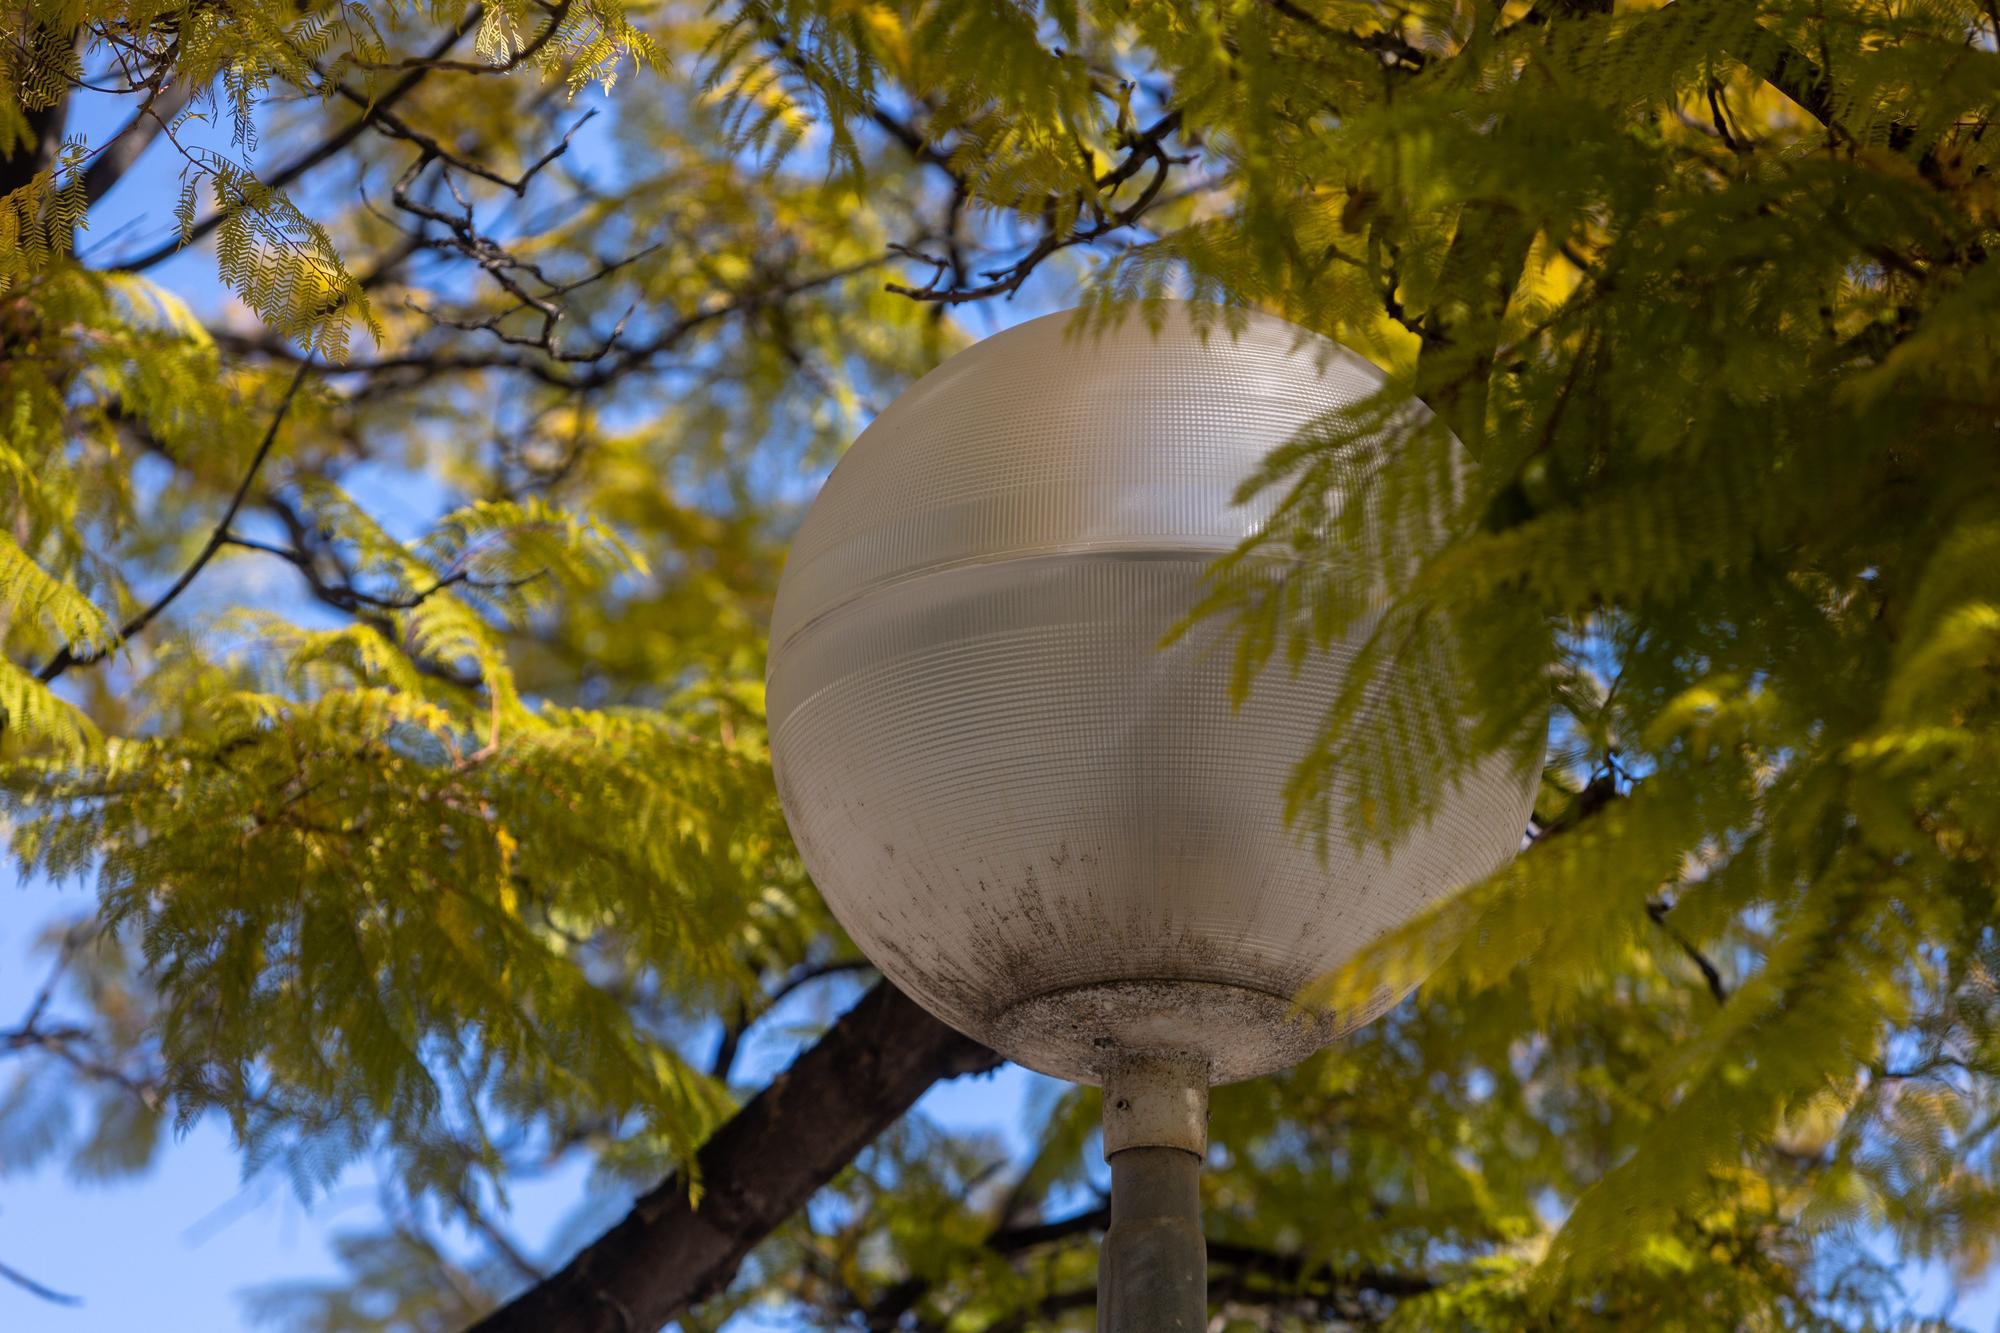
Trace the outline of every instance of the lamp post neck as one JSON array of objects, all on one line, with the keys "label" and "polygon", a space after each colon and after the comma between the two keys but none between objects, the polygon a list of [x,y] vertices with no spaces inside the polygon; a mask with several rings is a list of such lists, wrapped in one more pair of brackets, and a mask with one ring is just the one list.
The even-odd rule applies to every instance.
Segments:
[{"label": "lamp post neck", "polygon": [[1198,1333],[1207,1327],[1206,1251],[1201,1222],[1199,1175],[1206,1151],[1208,1064],[1199,1058],[1176,1053],[1146,1052],[1120,1056],[1104,1075],[1104,1144],[1113,1177],[1110,1222],[1100,1254],[1098,1333]]}]

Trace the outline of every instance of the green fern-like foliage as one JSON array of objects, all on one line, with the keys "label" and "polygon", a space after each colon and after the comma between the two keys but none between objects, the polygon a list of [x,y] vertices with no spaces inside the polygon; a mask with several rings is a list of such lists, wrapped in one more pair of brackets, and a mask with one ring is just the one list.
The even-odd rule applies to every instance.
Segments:
[{"label": "green fern-like foliage", "polygon": [[[161,986],[205,999],[159,1031],[182,1116],[226,1110],[255,1157],[275,1130],[322,1124],[324,1130],[283,1149],[302,1191],[322,1187],[379,1123],[403,1148],[413,1184],[456,1190],[481,1163],[448,1150],[496,1110],[556,1127],[595,1116],[638,1116],[673,1130],[685,1151],[719,1107],[716,1092],[661,1043],[634,1033],[619,1007],[588,980],[588,939],[615,925],[638,961],[698,993],[737,982],[740,939],[763,915],[762,867],[776,838],[762,757],[655,717],[530,708],[507,686],[480,619],[446,590],[397,615],[397,628],[424,659],[483,671],[491,704],[474,710],[459,686],[426,678],[374,627],[304,633],[260,619],[240,626],[241,650],[222,660],[167,659],[156,670],[160,716],[172,739],[119,742],[87,769],[42,765],[15,840],[22,862],[60,874],[94,859],[110,929],[132,935]],[[651,831],[639,846],[601,839],[608,819]],[[286,891],[253,908],[240,886],[283,883]],[[438,541],[448,545],[492,515],[456,519]]]},{"label": "green fern-like foliage", "polygon": [[[1994,511],[1993,143],[1985,130],[2000,88],[1991,17],[1976,6],[1660,5],[1253,5],[1214,15],[1176,5],[1134,6],[1078,36],[1057,7],[1035,17],[1037,39],[1156,86],[1219,185],[1194,212],[1158,211],[1086,280],[1101,314],[1169,292],[1266,307],[1364,350],[1392,373],[1391,389],[1279,449],[1244,489],[1278,497],[1273,521],[1217,570],[1200,616],[1227,617],[1239,631],[1238,691],[1340,640],[1361,645],[1354,676],[1295,772],[1290,811],[1308,836],[1393,843],[1434,813],[1476,757],[1557,744],[1533,846],[1519,861],[1398,931],[1304,998],[1338,1006],[1420,978],[1468,1006],[1517,990],[1534,1024],[1575,1021],[1650,947],[1700,958],[1722,1005],[1631,1083],[1643,1126],[1627,1155],[1584,1193],[1518,1297],[1541,1305],[1630,1269],[1729,1192],[1784,1126],[1831,1115],[1852,1147],[1909,1132],[1882,1123],[1928,1102],[1934,1151],[1950,1152],[1980,1095],[1965,1087],[1898,1091],[1900,1055],[1988,945],[1995,882],[1988,778],[1994,589],[1985,550]],[[895,43],[855,34],[818,8],[788,24],[836,121],[894,71]],[[955,109],[976,104],[1006,121],[1019,65],[998,57],[924,95],[938,133],[971,134]],[[992,208],[1090,194],[1023,153],[966,177],[976,200]],[[1892,1213],[1897,1186],[1857,1165],[1777,1210]],[[949,23],[1001,37],[1015,10],[967,5]],[[1980,1070],[1988,1057],[1977,1025],[1947,1043]],[[1357,727],[1363,699],[1381,699],[1378,726]],[[1060,203],[1047,234],[1074,233]]]},{"label": "green fern-like foliage", "polygon": [[[1561,296],[1509,295],[1492,325],[1432,305],[1452,346],[1418,360],[1413,382],[1467,438],[1478,465],[1463,500],[1445,486],[1452,441],[1438,430],[1334,427],[1274,458],[1254,484],[1289,488],[1267,541],[1284,551],[1351,561],[1357,538],[1380,530],[1399,559],[1372,562],[1388,599],[1357,670],[1390,673],[1404,698],[1384,736],[1355,736],[1339,709],[1293,787],[1301,813],[1365,836],[1408,828],[1442,798],[1467,753],[1427,719],[1458,718],[1488,749],[1533,727],[1546,682],[1573,680],[1593,657],[1616,664],[1594,698],[1555,695],[1632,787],[1610,812],[1548,835],[1519,862],[1388,940],[1323,992],[1332,1001],[1438,966],[1442,983],[1476,993],[1530,968],[1542,1011],[1583,1002],[1577,984],[1610,971],[1661,900],[1702,946],[1725,946],[1746,912],[1768,922],[1768,941],[1718,1016],[1646,1084],[1659,1113],[1633,1158],[1585,1195],[1549,1262],[1554,1273],[1599,1271],[1629,1251],[1631,1228],[1662,1229],[1751,1143],[1823,1097],[1856,1098],[1915,1009],[1927,952],[1977,950],[1991,916],[1990,835],[1975,769],[1992,641],[1979,629],[1993,593],[1964,559],[1991,521],[1990,415],[1944,403],[1992,401],[1991,363],[1911,355],[1885,318],[1968,333],[1955,309],[1961,288],[1991,281],[1985,265],[1954,273],[1950,256],[1981,252],[1992,236],[1975,146],[1939,147],[1941,128],[1973,105],[1965,83],[1907,84],[1907,61],[1857,44],[1820,53],[1849,80],[1831,130],[1780,112],[1755,146],[1675,139],[1659,108],[1795,55],[1781,14],[1676,6],[1609,21],[1568,43],[1521,35],[1517,55],[1592,108],[1558,141],[1528,86],[1480,92],[1481,126],[1435,102],[1421,134],[1398,106],[1357,128],[1362,189],[1387,188],[1388,152],[1402,177],[1438,178],[1453,134],[1477,137],[1496,174],[1467,181],[1446,265],[1496,241],[1463,233],[1471,208],[1527,262],[1561,270]],[[1225,571],[1217,600],[1242,616],[1251,658],[1355,634],[1362,609],[1325,595],[1272,596],[1246,560]],[[1431,623],[1455,646],[1449,671],[1409,662],[1395,627]],[[1910,14],[1891,45],[1941,40],[1971,15]],[[1352,772],[1355,809],[1327,805]],[[1843,120],[1844,96],[1869,119]],[[1372,225],[1346,245],[1370,249]]]},{"label": "green fern-like foliage", "polygon": [[[1086,307],[1078,331],[1197,297],[1221,338],[1253,306],[1346,342],[1385,369],[1387,390],[1300,433],[1243,483],[1275,516],[1214,571],[1187,625],[1233,629],[1239,698],[1338,642],[1361,649],[1351,685],[1299,747],[1287,807],[1301,838],[1394,844],[1435,814],[1467,766],[1502,751],[1545,773],[1523,856],[1418,917],[1299,999],[1332,1006],[1428,980],[1392,1015],[1280,1078],[1218,1091],[1206,1196],[1218,1313],[1236,1329],[1789,1329],[1914,1327],[1879,1243],[1974,1277],[2000,1258],[1996,666],[2000,659],[1995,15],[1975,1],[1145,0],[772,0],[625,8],[607,0],[371,5],[31,0],[0,18],[0,763],[16,865],[95,892],[46,936],[47,998],[0,1043],[0,1173],[57,1155],[92,1179],[144,1169],[177,1125],[212,1116],[309,1198],[366,1155],[394,1182],[384,1230],[347,1239],[352,1284],[263,1291],[256,1308],[287,1327],[437,1328],[465,1322],[539,1267],[503,1243],[507,1186],[556,1161],[589,1156],[608,1196],[680,1166],[752,1078],[735,1055],[779,991],[832,1006],[859,967],[785,840],[763,738],[763,626],[797,504],[870,415],[1007,303]],[[1087,1328],[1097,1214],[1093,1092],[1038,1092],[1027,1153],[911,1121],[861,1157],[691,1325],[772,1303],[826,1327]],[[135,146],[171,188],[139,241],[93,225]],[[93,87],[132,114],[110,137],[68,138],[65,107]],[[437,1218],[472,1226],[490,1264],[438,1243]]]},{"label": "green fern-like foliage", "polygon": [[[97,1175],[142,1170],[166,1142],[161,1130],[211,1116],[231,1126],[250,1172],[277,1171],[313,1200],[364,1154],[389,1163],[412,1205],[470,1217],[493,1205],[527,1145],[683,1165],[732,1098],[686,1043],[712,1015],[745,1008],[764,976],[826,949],[831,928],[792,855],[772,791],[761,725],[761,627],[780,547],[762,508],[740,512],[742,439],[818,456],[850,433],[875,376],[904,380],[945,342],[929,322],[856,279],[883,244],[882,220],[807,178],[744,173],[690,84],[676,124],[642,103],[628,130],[668,146],[643,189],[680,188],[691,246],[664,246],[615,270],[654,311],[698,314],[721,281],[753,288],[792,262],[811,280],[744,332],[730,315],[660,348],[715,376],[640,424],[610,395],[549,385],[498,459],[473,458],[451,433],[491,430],[504,360],[408,396],[359,390],[340,367],[424,349],[433,292],[409,284],[384,308],[347,256],[380,238],[378,209],[314,216],[264,179],[273,92],[293,88],[330,116],[384,96],[462,26],[468,96],[404,103],[397,118],[467,156],[488,151],[539,86],[580,98],[652,60],[662,31],[698,47],[711,25],[692,14],[645,32],[614,5],[503,5],[406,12],[364,7],[35,9],[27,22],[125,34],[191,109],[158,115],[152,152],[180,163],[179,233],[213,247],[216,276],[281,358],[242,356],[243,326],[135,271],[89,267],[70,247],[91,203],[82,180],[104,148],[71,144],[6,197],[0,297],[0,589],[5,595],[0,738],[11,844],[19,873],[94,884],[98,910],[49,942],[57,996],[89,1017],[17,1029],[0,1112],[9,1170],[58,1153]],[[80,76],[65,42],[14,68],[5,123],[26,136]],[[552,266],[646,244],[608,201],[581,211]],[[423,523],[382,516],[383,484],[344,475],[368,454],[439,491]],[[394,163],[382,199],[408,164],[405,137],[361,143],[352,159]],[[798,392],[797,364],[854,357],[818,379],[832,394]],[[209,120],[235,136],[229,153],[193,141]],[[863,338],[845,327],[850,308],[884,315]],[[664,354],[643,375],[682,375]]]}]

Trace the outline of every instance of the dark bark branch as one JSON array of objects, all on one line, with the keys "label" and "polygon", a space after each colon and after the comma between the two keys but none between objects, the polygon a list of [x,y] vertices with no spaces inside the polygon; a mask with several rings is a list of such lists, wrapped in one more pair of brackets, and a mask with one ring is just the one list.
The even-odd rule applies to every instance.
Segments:
[{"label": "dark bark branch", "polygon": [[715,1133],[697,1155],[701,1202],[690,1203],[688,1181],[673,1176],[637,1201],[625,1219],[584,1248],[554,1276],[537,1284],[474,1326],[473,1333],[645,1333],[727,1287],[746,1255],[940,1079],[992,1069],[999,1061],[992,1052],[930,1016],[884,981],[878,984],[813,1046]]},{"label": "dark bark branch", "polygon": [[986,282],[974,287],[941,288],[936,284],[944,268],[922,289],[895,283],[885,284],[886,291],[923,302],[952,305],[1014,295],[1046,258],[1067,249],[1094,242],[1135,224],[1157,200],[1173,166],[1192,159],[1167,155],[1163,142],[1179,130],[1184,114],[1178,107],[1126,141],[1127,154],[1118,164],[1095,179],[1095,186],[1108,195],[1151,164],[1153,172],[1136,198],[1127,207],[1099,215],[1094,222],[1077,224],[1065,233],[1049,228],[1023,257],[1005,266],[981,273]]},{"label": "dark bark branch", "polygon": [[[491,351],[472,351],[463,346],[420,348],[383,357],[349,359],[328,372],[334,376],[395,375],[397,384],[424,382],[444,375],[487,371],[518,372],[563,391],[592,391],[604,388],[625,375],[649,371],[655,358],[678,349],[687,337],[709,326],[740,315],[753,315],[888,263],[890,256],[882,255],[805,277],[744,287],[701,309],[676,317],[645,341],[604,346],[593,362],[574,371],[538,346],[503,345]],[[210,328],[210,337],[231,354],[295,361],[307,355],[271,334],[250,335],[224,328]],[[425,243],[414,237],[401,246],[393,261],[398,264]],[[363,277],[363,287],[375,286],[374,278]]]},{"label": "dark bark branch", "polygon": [[52,681],[73,666],[88,666],[103,660],[117,644],[124,643],[142,631],[183,593],[220,549],[229,541],[231,528],[273,446],[282,425],[313,364],[310,358],[301,362],[273,416],[245,474],[213,532],[194,559],[167,591],[122,626],[113,645],[79,652],[66,645],[36,675],[44,683]]},{"label": "dark bark branch", "polygon": [[1367,33],[1361,33],[1326,22],[1293,0],[1268,0],[1275,12],[1310,28],[1322,36],[1357,47],[1381,60],[1386,67],[1410,73],[1421,72],[1429,63],[1429,55],[1409,43],[1399,31],[1390,29]]},{"label": "dark bark branch", "polygon": [[[67,71],[63,71],[66,87],[50,105],[24,108],[25,136],[6,156],[0,156],[0,197],[27,185],[36,175],[54,165],[58,159],[72,90],[68,85]],[[30,59],[39,61],[47,56],[55,37],[54,32],[37,24],[29,24],[18,39],[27,50]],[[78,39],[73,30],[62,42],[71,44]]]},{"label": "dark bark branch", "polygon": [[454,1194],[453,1200],[458,1206],[467,1225],[484,1239],[491,1250],[520,1276],[531,1282],[539,1282],[547,1276],[545,1271],[528,1259],[507,1233],[489,1217],[469,1192],[461,1189]]},{"label": "dark bark branch", "polygon": [[1286,1289],[1317,1281],[1336,1294],[1367,1293],[1397,1299],[1435,1291],[1438,1282],[1425,1274],[1373,1269],[1344,1271],[1323,1260],[1241,1244],[1212,1240],[1207,1243],[1210,1265],[1234,1271],[1239,1277],[1259,1279]]},{"label": "dark bark branch", "polygon": [[165,127],[185,110],[194,93],[194,86],[184,79],[155,96],[151,94],[126,124],[100,150],[84,171],[83,185],[87,202],[94,204],[108,193],[139,160]]},{"label": "dark bark branch", "polygon": [[864,959],[848,959],[797,968],[764,998],[760,1007],[753,1013],[745,1006],[735,1021],[726,1025],[710,1065],[709,1077],[727,1082],[732,1073],[742,1040],[755,1023],[803,986],[827,977],[872,969],[873,965]]},{"label": "dark bark branch", "polygon": [[[442,70],[479,76],[494,76],[509,73],[535,57],[557,33],[568,15],[571,0],[562,0],[558,4],[543,6],[550,16],[549,21],[536,37],[502,62],[453,60],[434,55],[391,62],[355,62],[353,67],[366,70]],[[460,24],[460,32],[475,26],[477,14]]]},{"label": "dark bark branch", "polygon": [[[1437,1290],[1439,1280],[1425,1273],[1366,1268],[1345,1271],[1322,1259],[1244,1244],[1213,1240],[1208,1241],[1211,1298],[1268,1308],[1283,1300],[1299,1298],[1338,1310],[1384,1309],[1395,1301]],[[1005,1256],[1103,1230],[1108,1224],[1108,1208],[1101,1207],[1050,1222],[996,1230],[984,1243],[987,1249]],[[893,1286],[859,1314],[862,1328],[878,1333],[911,1327],[911,1313],[932,1288],[931,1279],[915,1275]],[[1035,1319],[1095,1304],[1095,1288],[1056,1290],[1021,1312],[986,1326],[985,1333],[1009,1333],[1030,1326]],[[927,1330],[944,1326],[919,1319],[913,1327]]]},{"label": "dark bark branch", "polygon": [[82,1304],[81,1297],[53,1289],[4,1263],[0,1263],[0,1279],[16,1286],[37,1298],[52,1304],[67,1306],[76,1306]]},{"label": "dark bark branch", "polygon": [[1698,969],[1712,998],[1718,1006],[1725,1005],[1730,995],[1718,968],[1703,952],[1667,919],[1671,904],[1656,900],[1647,903],[1646,910],[1649,918],[1666,932],[1682,952]]},{"label": "dark bark branch", "polygon": [[[355,120],[261,180],[271,190],[281,190],[308,171],[339,154],[360,136],[376,118],[413,91],[431,70],[427,65],[413,69],[386,90]],[[176,237],[145,254],[112,266],[121,271],[141,271],[154,266],[209,235],[228,214],[220,209],[196,223],[189,235]],[[467,31],[477,26],[483,13],[477,5],[466,13],[458,28],[449,33],[433,47],[427,60],[441,59]]]},{"label": "dark bark branch", "polygon": [[1102,1205],[1080,1213],[1050,1221],[1001,1228],[993,1233],[986,1242],[988,1248],[999,1254],[1009,1255],[1088,1232],[1101,1231],[1109,1225],[1109,1205]]},{"label": "dark bark branch", "polygon": [[[1109,1205],[1101,1206],[1057,1220],[997,1228],[982,1242],[985,1249],[1008,1258],[1038,1247],[1103,1230],[1109,1223]],[[931,1292],[934,1284],[932,1276],[913,1273],[887,1286],[863,1307],[857,1297],[855,1309],[869,1333],[890,1333],[905,1326],[911,1311]]]}]

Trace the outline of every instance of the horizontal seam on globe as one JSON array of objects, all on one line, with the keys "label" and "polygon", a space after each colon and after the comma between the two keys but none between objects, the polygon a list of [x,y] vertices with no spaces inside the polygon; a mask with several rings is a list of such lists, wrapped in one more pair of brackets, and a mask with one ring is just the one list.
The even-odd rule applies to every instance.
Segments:
[{"label": "horizontal seam on globe", "polygon": [[1143,976],[1139,977],[1119,977],[1059,986],[1013,1001],[993,1013],[988,1022],[998,1024],[1008,1014],[1027,1005],[1079,992],[1153,986],[1181,989],[1199,987],[1237,991],[1271,1000],[1299,1010],[1299,1019],[1308,1022],[1339,1022],[1338,1017],[1326,1011],[1299,1007],[1295,998],[1267,988],[1237,982],[1202,979]]},{"label": "horizontal seam on globe", "polygon": [[1075,543],[1061,546],[1042,546],[974,556],[922,566],[865,585],[819,611],[770,645],[767,657],[767,674],[787,647],[824,622],[885,591],[924,578],[992,565],[1041,563],[1080,557],[1153,561],[1202,559],[1210,561],[1240,549],[1241,541],[1218,542],[1171,547],[1155,543],[1124,545],[1114,542]]}]

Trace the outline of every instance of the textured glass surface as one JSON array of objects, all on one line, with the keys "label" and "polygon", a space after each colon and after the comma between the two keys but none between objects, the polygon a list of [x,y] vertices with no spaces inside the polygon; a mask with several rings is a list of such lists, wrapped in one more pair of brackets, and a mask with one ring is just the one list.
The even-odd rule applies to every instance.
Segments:
[{"label": "textured glass surface", "polygon": [[1311,1020],[1287,1016],[1296,990],[1442,892],[1484,874],[1518,847],[1533,784],[1501,759],[1473,774],[1445,814],[1386,859],[1336,844],[1327,863],[1282,822],[1282,784],[1318,728],[1349,655],[1336,649],[1295,677],[1274,669],[1239,711],[1228,705],[1229,643],[1220,623],[1162,651],[1159,640],[1198,597],[1203,569],[1259,523],[1262,511],[1230,505],[1232,490],[1263,456],[1316,416],[1374,392],[1380,375],[1353,354],[1268,316],[1202,338],[1179,307],[1157,335],[1136,318],[1100,335],[1073,333],[1067,314],[1032,321],[971,347],[909,389],[853,444],[805,518],[781,586],[773,628],[768,701],[780,796],[810,872],[845,928],[889,977],[930,1010],[1031,1068],[1090,1082],[1109,1048],[1164,1044],[1207,1054],[1218,1082],[1280,1068],[1381,1010]]}]

